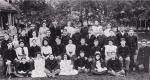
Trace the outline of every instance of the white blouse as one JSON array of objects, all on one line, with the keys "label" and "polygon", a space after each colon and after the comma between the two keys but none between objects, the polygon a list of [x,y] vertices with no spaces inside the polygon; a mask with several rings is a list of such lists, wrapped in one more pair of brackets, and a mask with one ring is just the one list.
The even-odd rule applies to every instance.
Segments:
[{"label": "white blouse", "polygon": [[70,54],[71,52],[71,55],[75,55],[76,47],[77,46],[73,44],[70,44],[66,45],[66,52],[69,56]]},{"label": "white blouse", "polygon": [[116,53],[117,51],[117,46],[111,45],[106,45],[105,48],[105,54],[106,60],[110,59],[113,51],[114,52]]},{"label": "white blouse", "polygon": [[52,50],[51,46],[42,46],[41,51],[42,55],[45,54],[52,54]]},{"label": "white blouse", "polygon": [[32,38],[30,38],[30,47],[34,45],[33,44],[32,40],[35,39],[36,40],[36,44],[39,46],[41,46],[41,43],[40,38],[36,37]]}]

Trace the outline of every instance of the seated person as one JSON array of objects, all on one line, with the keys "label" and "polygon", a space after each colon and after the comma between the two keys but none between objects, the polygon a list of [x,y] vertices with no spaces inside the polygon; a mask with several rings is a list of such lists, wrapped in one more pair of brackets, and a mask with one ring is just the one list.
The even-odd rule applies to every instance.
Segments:
[{"label": "seated person", "polygon": [[60,70],[61,68],[59,75],[77,75],[78,73],[78,71],[74,69],[73,68],[73,64],[71,60],[68,60],[68,56],[66,54],[63,56],[63,60],[60,61]]},{"label": "seated person", "polygon": [[107,68],[105,62],[102,58],[100,52],[98,53],[96,53],[95,58],[93,65],[93,68],[92,73],[98,75],[106,74],[107,70]]},{"label": "seated person", "polygon": [[76,53],[76,45],[73,44],[71,39],[67,42],[70,44],[66,45],[66,52],[70,59],[71,58],[73,61],[75,59]]},{"label": "seated person", "polygon": [[36,39],[33,39],[32,42],[33,43],[31,47],[29,47],[29,57],[32,58],[36,58],[37,54],[35,53],[41,52],[41,48],[36,44]]},{"label": "seated person", "polygon": [[143,39],[141,43],[142,47],[139,48],[137,59],[137,63],[139,71],[143,71],[147,73],[149,73],[149,63],[150,53],[149,55],[150,49],[147,45],[147,40]]},{"label": "seated person", "polygon": [[130,59],[130,54],[129,56],[130,53],[129,48],[126,44],[126,42],[124,38],[121,38],[121,43],[120,41],[121,45],[120,45],[117,50],[117,54],[120,61],[121,61],[122,65],[126,71],[129,71]]},{"label": "seated person", "polygon": [[56,77],[56,74],[57,76],[60,72],[60,68],[59,64],[55,58],[53,54],[50,54],[46,60],[45,63],[45,72],[48,78],[49,77]]},{"label": "seated person", "polygon": [[13,49],[13,45],[11,41],[9,41],[8,45],[7,43],[8,48],[5,52],[4,50],[4,58],[3,58],[5,63],[3,64],[6,64],[7,69],[6,70],[6,76],[7,74],[10,78],[11,77],[13,73],[13,69],[14,59],[18,57],[17,56],[15,50]]},{"label": "seated person", "polygon": [[44,39],[43,41],[43,45],[41,49],[42,58],[43,56],[46,60],[48,58],[51,53],[52,55],[52,50],[51,46],[48,45],[48,40]]},{"label": "seated person", "polygon": [[108,71],[109,74],[115,76],[125,76],[125,72],[122,68],[122,66],[121,61],[117,58],[116,54],[112,54],[112,56],[108,61],[107,63]]},{"label": "seated person", "polygon": [[78,71],[79,72],[88,72],[90,70],[86,69],[87,57],[85,55],[84,51],[81,51],[76,61],[75,62],[75,67]]},{"label": "seated person", "polygon": [[46,73],[44,72],[45,68],[45,60],[42,58],[41,53],[37,53],[37,56],[34,60],[34,70],[32,70],[32,74],[31,77],[46,77]]},{"label": "seated person", "polygon": [[15,62],[16,73],[21,74],[23,76],[28,76],[31,74],[29,74],[32,69],[34,68],[33,65],[33,60],[30,59],[28,55],[28,48],[24,46],[24,42],[22,41],[19,42],[20,46],[20,48],[19,46],[16,50],[17,59],[16,57]]}]

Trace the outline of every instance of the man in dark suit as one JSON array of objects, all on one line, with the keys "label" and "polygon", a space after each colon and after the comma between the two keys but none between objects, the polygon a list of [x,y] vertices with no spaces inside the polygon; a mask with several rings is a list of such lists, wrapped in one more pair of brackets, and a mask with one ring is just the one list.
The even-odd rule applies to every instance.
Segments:
[{"label": "man in dark suit", "polygon": [[137,61],[138,68],[141,68],[139,69],[143,68],[143,71],[148,73],[149,71],[149,63],[150,53],[149,55],[150,49],[147,45],[147,42],[144,38],[141,43],[142,45],[142,47],[140,47],[138,52]]},{"label": "man in dark suit", "polygon": [[133,69],[135,66],[135,59],[137,54],[136,54],[138,47],[138,43],[137,36],[135,36],[134,31],[133,29],[130,29],[128,34],[129,34],[127,38],[127,45],[129,46],[130,52],[130,71],[133,71]]},{"label": "man in dark suit", "polygon": [[91,47],[94,45],[93,43],[96,38],[92,33],[94,31],[90,28],[88,31],[88,35],[86,35],[85,40],[86,38],[86,42],[90,48]]},{"label": "man in dark suit", "polygon": [[80,29],[78,28],[76,28],[76,32],[77,33],[73,34],[72,38],[73,42],[75,45],[79,45],[80,44],[81,36]]}]

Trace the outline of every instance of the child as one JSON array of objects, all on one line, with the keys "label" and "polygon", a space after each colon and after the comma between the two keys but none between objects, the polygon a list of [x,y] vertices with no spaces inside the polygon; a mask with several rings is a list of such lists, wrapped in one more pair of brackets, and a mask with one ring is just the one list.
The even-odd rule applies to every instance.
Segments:
[{"label": "child", "polygon": [[34,68],[36,69],[32,70],[32,74],[31,77],[46,77],[46,73],[44,72],[45,68],[45,60],[42,58],[40,53],[38,53],[36,58],[34,60]]},{"label": "child", "polygon": [[92,73],[95,74],[99,75],[106,74],[107,70],[105,63],[106,62],[102,59],[100,54],[98,52],[95,56],[95,60],[93,64],[93,68]]},{"label": "child", "polygon": [[112,53],[112,57],[108,60],[107,65],[108,69],[108,73],[114,76],[125,76],[125,72],[122,68],[122,66],[121,62],[117,57],[115,53]]},{"label": "child", "polygon": [[42,57],[46,58],[44,59],[48,58],[48,55],[51,54],[52,54],[52,50],[51,46],[48,45],[48,40],[44,39],[43,41],[43,45],[41,49]]},{"label": "child", "polygon": [[78,57],[78,58],[75,62],[75,67],[78,71],[79,72],[88,72],[87,68],[86,70],[87,57],[85,57],[85,53],[82,51],[81,51],[79,56]]},{"label": "child", "polygon": [[56,77],[56,74],[57,76],[60,72],[60,67],[58,63],[53,54],[50,54],[46,60],[45,63],[45,72],[48,78],[49,77]]},{"label": "child", "polygon": [[60,70],[61,68],[59,75],[77,75],[78,73],[78,71],[74,69],[73,70],[73,65],[71,60],[68,60],[68,58],[66,54],[63,56],[63,60],[61,60],[60,65]]},{"label": "child", "polygon": [[73,44],[71,39],[67,42],[70,44],[66,45],[66,52],[69,57],[69,58],[74,59],[76,52],[76,45]]}]

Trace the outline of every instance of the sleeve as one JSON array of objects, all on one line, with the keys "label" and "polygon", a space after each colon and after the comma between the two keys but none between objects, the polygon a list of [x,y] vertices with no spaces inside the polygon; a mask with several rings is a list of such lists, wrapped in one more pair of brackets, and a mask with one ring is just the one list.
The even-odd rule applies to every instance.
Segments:
[{"label": "sleeve", "polygon": [[50,47],[50,54],[52,54],[52,47],[50,45],[49,49]]},{"label": "sleeve", "polygon": [[41,47],[41,53],[43,57],[44,50],[43,52],[43,47]]},{"label": "sleeve", "polygon": [[74,47],[72,55],[75,55],[76,53],[76,45],[74,45]]}]

